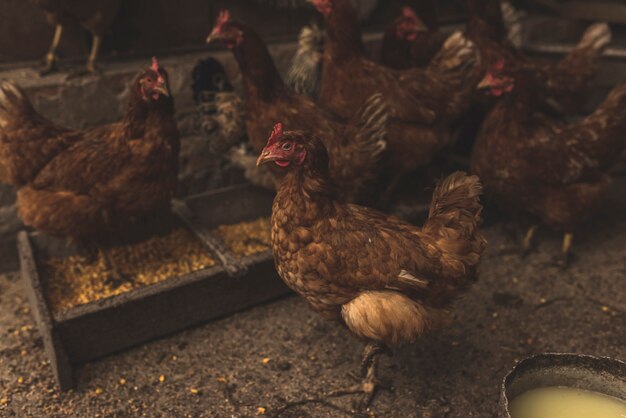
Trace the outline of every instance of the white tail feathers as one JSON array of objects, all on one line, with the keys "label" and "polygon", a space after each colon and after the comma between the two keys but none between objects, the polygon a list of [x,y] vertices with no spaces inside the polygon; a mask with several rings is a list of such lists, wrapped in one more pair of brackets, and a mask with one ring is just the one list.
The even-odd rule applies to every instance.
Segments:
[{"label": "white tail feathers", "polygon": [[441,49],[435,57],[431,66],[434,64],[439,71],[448,72],[459,72],[473,67],[476,63],[478,57],[474,43],[463,35],[460,31],[456,31],[447,38]]},{"label": "white tail feathers", "polygon": [[356,124],[359,130],[359,137],[362,141],[360,149],[371,156],[379,156],[386,148],[387,126],[389,108],[383,98],[382,94],[378,93],[371,96],[357,113],[355,117]]},{"label": "white tail feathers", "polygon": [[321,68],[322,54],[324,43],[324,32],[316,24],[303,27],[299,35],[298,48],[287,74],[287,84],[291,87],[294,92],[312,97],[316,97],[318,92],[321,76]]},{"label": "white tail feathers", "polygon": [[593,49],[599,51],[601,51],[611,42],[612,34],[608,24],[604,23],[595,23],[587,28],[575,49]]},{"label": "white tail feathers", "polygon": [[5,81],[0,82],[0,128],[5,127],[10,122],[11,118],[17,116],[17,114],[24,112],[32,112],[32,107],[28,99],[20,88],[11,82]]},{"label": "white tail feathers", "polygon": [[523,43],[523,20],[525,13],[516,9],[508,0],[506,0],[501,2],[501,10],[504,23],[507,30],[507,36],[510,42],[517,48],[521,48]]}]

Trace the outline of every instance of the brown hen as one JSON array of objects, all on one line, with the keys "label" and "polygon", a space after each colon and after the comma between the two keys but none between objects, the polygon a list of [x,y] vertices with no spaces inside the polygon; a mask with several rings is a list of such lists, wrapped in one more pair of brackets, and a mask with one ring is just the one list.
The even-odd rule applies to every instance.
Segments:
[{"label": "brown hen", "polygon": [[366,185],[377,177],[379,160],[386,144],[387,109],[379,94],[364,98],[361,109],[347,121],[341,119],[325,111],[306,96],[294,93],[287,89],[264,43],[255,31],[243,24],[230,20],[229,12],[225,11],[219,15],[216,25],[206,41],[211,42],[220,42],[231,48],[242,72],[247,101],[246,124],[249,142],[255,152],[260,152],[266,142],[267,134],[278,120],[306,129],[323,138],[331,158],[331,173],[334,180],[349,200],[356,198]]},{"label": "brown hen", "polygon": [[75,241],[96,241],[110,236],[136,218],[168,205],[177,181],[179,144],[179,136],[174,117],[173,100],[170,96],[166,71],[153,59],[152,67],[140,72],[131,86],[128,111],[121,122],[83,131],[75,131],[57,127],[40,116],[33,110],[25,96],[15,87],[5,81],[0,92],[0,170],[4,177],[19,187],[18,194],[19,215],[26,224],[51,235],[67,237]]},{"label": "brown hen", "polygon": [[440,52],[426,69],[395,70],[385,67],[366,58],[356,12],[349,0],[310,0],[325,17],[326,31],[320,99],[322,105],[343,117],[350,117],[370,95],[380,93],[390,110],[390,120],[386,158],[386,173],[389,179],[388,195],[402,176],[430,162],[434,154],[448,144],[450,136],[449,123],[457,118],[466,109],[473,91],[472,85],[466,85],[468,75],[472,73],[476,56],[474,45],[459,32],[449,36]]},{"label": "brown hen", "polygon": [[[561,119],[539,111],[545,96],[536,73],[522,68],[509,68],[502,62],[490,69],[479,86],[500,99],[485,120],[476,141],[471,158],[471,170],[480,177],[489,196],[506,208],[514,210],[522,209],[538,217],[548,226],[565,233],[560,264],[566,265],[572,241],[572,232],[577,225],[591,216],[601,203],[603,195],[610,183],[609,168],[618,158],[626,143],[624,132],[626,128],[626,83],[615,87],[603,103],[590,115],[578,122],[568,124]],[[532,228],[524,242],[525,250],[529,249],[535,228]]]},{"label": "brown hen", "polygon": [[376,383],[376,359],[382,348],[412,341],[423,334],[444,325],[450,312],[452,302],[476,279],[477,266],[486,243],[478,228],[481,209],[479,198],[481,187],[477,177],[458,172],[443,180],[434,191],[429,217],[423,227],[417,227],[396,218],[365,207],[340,202],[329,175],[327,151],[320,140],[301,131],[282,131],[282,124],[277,124],[258,160],[258,164],[272,164],[284,172],[272,209],[272,246],[277,270],[284,281],[310,304],[312,308],[328,319],[342,321],[354,335],[368,342],[364,352],[363,365],[366,376],[358,390],[372,396]]},{"label": "brown hen", "polygon": [[604,49],[611,39],[611,33],[609,27],[604,23],[597,23],[592,25],[585,31],[578,44],[559,63],[553,63],[528,57],[521,53],[508,38],[508,31],[503,19],[502,4],[500,0],[467,0],[467,7],[470,18],[467,27],[467,36],[476,44],[481,56],[480,74],[482,75],[493,65],[502,59],[511,63],[542,74],[538,81],[545,94],[554,98],[568,111],[580,110],[580,106],[585,103],[585,99],[589,84],[594,74],[595,66]]}]

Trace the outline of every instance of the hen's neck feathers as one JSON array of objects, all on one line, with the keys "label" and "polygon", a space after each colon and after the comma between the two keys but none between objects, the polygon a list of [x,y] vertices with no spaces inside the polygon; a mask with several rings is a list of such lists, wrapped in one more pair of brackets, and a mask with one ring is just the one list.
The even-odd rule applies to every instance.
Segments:
[{"label": "hen's neck feathers", "polygon": [[266,101],[276,97],[279,97],[287,94],[287,90],[283,81],[265,44],[256,32],[242,24],[237,23],[236,26],[243,32],[243,41],[232,49],[239,66],[243,77],[244,86],[249,97],[258,98]]},{"label": "hen's neck feathers", "polygon": [[532,81],[522,76],[516,77],[514,91],[501,98],[492,110],[493,114],[502,126],[518,126],[525,131],[531,129],[534,125],[534,115],[535,110],[541,102],[537,94],[534,93],[540,90]]},{"label": "hen's neck feathers", "polygon": [[140,138],[144,137],[147,131],[151,131],[165,129],[169,134],[163,135],[164,139],[171,139],[170,131],[176,127],[174,119],[174,109],[173,100],[166,98],[160,98],[160,103],[149,104],[137,93],[133,93],[130,98],[128,107],[121,124],[121,128],[127,140]]},{"label": "hen's neck feathers", "polygon": [[365,49],[363,44],[361,32],[356,11],[349,0],[334,0],[332,11],[326,19],[326,38],[325,49],[333,60],[338,60],[355,57],[361,57],[365,55]]},{"label": "hen's neck feathers", "polygon": [[315,148],[309,149],[309,155],[302,168],[295,168],[286,173],[281,182],[278,189],[277,198],[287,200],[291,209],[297,211],[300,222],[309,222],[321,216],[327,216],[334,212],[337,195],[336,189],[330,177],[327,154],[325,149],[321,149],[322,145],[318,144]]}]

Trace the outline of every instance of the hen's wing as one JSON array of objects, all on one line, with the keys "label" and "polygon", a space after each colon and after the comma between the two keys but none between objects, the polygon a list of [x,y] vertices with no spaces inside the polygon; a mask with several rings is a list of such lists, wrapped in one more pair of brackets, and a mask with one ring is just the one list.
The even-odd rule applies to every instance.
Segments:
[{"label": "hen's wing", "polygon": [[[299,275],[308,276],[320,276],[338,286],[356,292],[366,290],[399,289],[409,293],[421,293],[429,287],[431,281],[441,273],[441,268],[438,264],[441,255],[436,247],[423,240],[417,227],[367,208],[353,205],[339,206],[335,215],[319,220],[313,227],[318,238],[301,247],[296,255],[298,262]],[[303,237],[309,236],[303,233]]]},{"label": "hen's wing", "polygon": [[[388,109],[381,94],[375,94],[365,103],[361,110],[357,112],[342,134],[336,131],[334,140],[328,144],[327,148],[331,156],[331,171],[333,178],[342,189],[358,193],[366,184],[375,179],[378,173],[378,165],[382,154],[386,147]],[[341,134],[345,140],[338,140]]]},{"label": "hen's wing", "polygon": [[[477,177],[457,171],[441,182],[434,191],[428,220],[422,229],[399,219],[362,206],[336,204],[333,213],[319,220],[312,228],[315,234],[296,230],[294,236],[305,241],[298,252],[299,264],[302,273],[318,274],[341,287],[360,291],[365,290],[398,289],[410,294],[423,292],[427,289],[450,295],[455,287],[463,287],[473,276],[473,271],[485,246],[485,241],[478,228],[482,207],[478,201],[482,188]],[[430,287],[436,282],[435,290]]]},{"label": "hen's wing", "polygon": [[131,154],[127,141],[112,136],[94,137],[78,142],[56,157],[44,167],[32,182],[32,187],[36,189],[46,189],[54,191],[69,191],[79,194],[87,194],[94,193],[103,187],[120,172],[120,168],[129,161]]},{"label": "hen's wing", "polygon": [[64,128],[49,121],[37,113],[22,90],[14,84],[4,81],[0,86],[0,179],[4,182],[19,186],[28,182],[55,156],[72,144],[83,139],[83,133]]},{"label": "hen's wing", "polygon": [[605,101],[600,105],[596,111],[579,122],[564,126],[541,126],[531,140],[519,145],[526,161],[546,161],[546,164],[536,164],[533,177],[538,183],[567,184],[600,178],[606,170],[619,156],[626,145],[626,141],[623,133],[626,128],[626,83],[614,88]]},{"label": "hen's wing", "polygon": [[409,71],[395,72],[388,71],[388,77],[396,77],[393,91],[390,82],[386,83],[388,88],[382,90],[390,100],[389,104],[392,116],[398,119],[403,120],[420,122],[424,124],[433,124],[438,117],[445,117],[452,119],[457,116],[463,103],[467,102],[472,90],[463,87],[471,83],[471,76],[473,75],[477,57],[475,45],[459,32],[455,32],[447,38],[442,48],[426,69],[413,69]]}]

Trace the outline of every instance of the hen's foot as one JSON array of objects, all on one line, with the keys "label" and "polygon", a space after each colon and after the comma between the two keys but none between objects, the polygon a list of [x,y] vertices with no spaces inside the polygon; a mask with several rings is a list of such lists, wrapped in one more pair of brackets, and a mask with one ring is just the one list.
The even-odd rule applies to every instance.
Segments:
[{"label": "hen's foot", "polygon": [[120,287],[122,285],[126,283],[132,283],[134,278],[124,273],[118,268],[117,264],[113,258],[105,251],[101,249],[101,255],[104,260],[108,273],[105,282],[114,288]]},{"label": "hen's foot", "polygon": [[[307,398],[285,404],[284,406],[274,411],[273,416],[278,416],[291,407],[313,403],[323,404],[336,409],[341,409],[328,401],[329,399],[346,396],[364,394],[364,398],[353,405],[355,412],[361,411],[367,408],[373,400],[377,392],[381,389],[392,391],[393,389],[392,385],[378,379],[377,374],[378,361],[381,354],[390,352],[386,346],[376,343],[368,343],[363,351],[361,367],[364,376],[360,382],[347,388],[328,392],[318,397],[312,398]],[[358,382],[359,378],[350,374],[352,378],[353,376]]]},{"label": "hen's foot", "polygon": [[551,265],[555,265],[566,271],[570,267],[571,263],[577,259],[576,255],[571,251],[571,247],[573,242],[573,233],[566,233],[563,238],[562,247],[561,253],[552,260]]},{"label": "hen's foot", "polygon": [[52,54],[48,54],[46,57],[45,63],[43,67],[39,69],[39,74],[42,78],[43,77],[48,75],[59,71],[58,62],[58,58],[56,55]]}]

